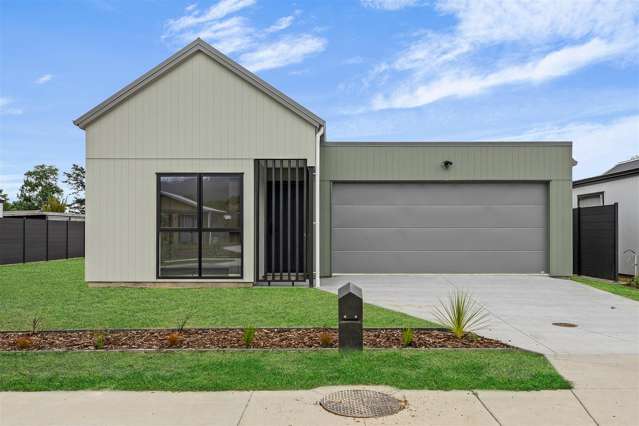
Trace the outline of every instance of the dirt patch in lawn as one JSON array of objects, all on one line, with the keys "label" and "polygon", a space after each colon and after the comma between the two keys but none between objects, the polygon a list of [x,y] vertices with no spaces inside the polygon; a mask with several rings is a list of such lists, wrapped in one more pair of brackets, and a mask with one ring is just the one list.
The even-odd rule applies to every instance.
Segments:
[{"label": "dirt patch in lawn", "polygon": [[[318,328],[256,328],[254,337],[249,346],[245,344],[243,329],[211,328],[213,329],[155,330],[54,331],[38,332],[34,334],[26,332],[0,332],[0,351],[77,350],[131,350],[146,349],[150,350],[173,349],[230,349],[235,348],[280,349],[338,348],[338,334],[336,329]],[[499,341],[470,334],[461,339],[444,330],[422,329],[413,329],[413,342],[408,346],[416,348],[506,348],[511,347]],[[364,346],[370,348],[402,348],[402,329],[364,329]]]}]

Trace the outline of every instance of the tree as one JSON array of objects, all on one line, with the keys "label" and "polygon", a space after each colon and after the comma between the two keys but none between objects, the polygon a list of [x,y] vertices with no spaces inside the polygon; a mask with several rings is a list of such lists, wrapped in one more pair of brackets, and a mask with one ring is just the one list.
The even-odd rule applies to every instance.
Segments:
[{"label": "tree", "polygon": [[67,204],[63,201],[58,198],[52,196],[48,198],[47,203],[43,204],[41,210],[44,212],[57,212],[62,213],[66,212]]},{"label": "tree", "polygon": [[63,193],[62,189],[58,186],[58,168],[54,166],[41,164],[26,172],[24,181],[19,190],[17,199],[13,206],[15,210],[36,210],[41,208],[47,201],[51,197],[60,198]]},{"label": "tree", "polygon": [[69,205],[71,212],[85,214],[85,174],[86,176],[85,168],[74,163],[68,172],[64,172],[65,178],[64,183],[68,185],[71,189],[71,193],[74,197],[73,202]]},{"label": "tree", "polygon": [[0,200],[4,201],[4,203],[3,210],[8,211],[13,209],[12,205],[9,201],[8,195],[4,192],[4,190],[0,188]]}]

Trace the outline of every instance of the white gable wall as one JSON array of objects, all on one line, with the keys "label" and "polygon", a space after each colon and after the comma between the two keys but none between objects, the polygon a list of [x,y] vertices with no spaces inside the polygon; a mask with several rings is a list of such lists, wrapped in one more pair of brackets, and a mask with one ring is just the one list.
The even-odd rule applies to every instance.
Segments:
[{"label": "white gable wall", "polygon": [[579,195],[603,192],[605,205],[610,205],[618,202],[618,246],[619,250],[618,255],[619,263],[618,267],[619,273],[631,275],[634,273],[634,268],[628,257],[623,255],[624,251],[628,249],[632,249],[639,253],[639,176],[632,176],[626,178],[618,179],[596,183],[578,187],[573,189],[573,208],[578,207],[578,197]]},{"label": "white gable wall", "polygon": [[231,172],[244,174],[244,281],[253,282],[253,211],[253,160],[257,158],[305,158],[311,166],[315,164],[315,127],[296,114],[223,67],[203,53],[197,53],[176,68],[86,127],[87,207],[86,230],[86,280],[90,282],[156,282],[156,172]]}]

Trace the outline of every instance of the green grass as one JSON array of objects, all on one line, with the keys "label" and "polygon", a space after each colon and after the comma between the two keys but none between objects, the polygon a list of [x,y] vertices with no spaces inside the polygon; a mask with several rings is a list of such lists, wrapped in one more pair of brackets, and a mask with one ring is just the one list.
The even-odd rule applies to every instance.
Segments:
[{"label": "green grass", "polygon": [[134,352],[0,353],[0,391],[87,390],[91,389],[122,390],[205,391],[307,389],[327,385],[388,385],[404,389],[468,390],[472,389],[531,390],[570,388],[570,384],[562,378],[542,355],[516,350],[370,350],[359,353],[340,354],[337,350],[316,351],[174,352]]},{"label": "green grass", "polygon": [[639,301],[639,289],[631,286],[619,283],[613,283],[592,278],[577,276],[573,276],[572,280],[589,286],[633,300]]},{"label": "green grass", "polygon": [[[84,280],[84,266],[83,259],[0,266],[0,330],[28,330],[35,314],[43,317],[43,329],[159,328],[173,327],[187,315],[192,315],[186,327],[320,327],[337,325],[337,299],[335,295],[316,289],[302,288],[176,289],[88,288]],[[364,322],[366,327],[432,327],[436,325],[427,321],[371,305],[366,305],[364,311]]]}]

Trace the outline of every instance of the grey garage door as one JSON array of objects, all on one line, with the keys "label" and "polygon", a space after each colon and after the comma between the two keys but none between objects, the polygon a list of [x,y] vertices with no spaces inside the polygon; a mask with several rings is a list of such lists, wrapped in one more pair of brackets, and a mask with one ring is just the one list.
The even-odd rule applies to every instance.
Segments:
[{"label": "grey garage door", "polygon": [[538,273],[547,271],[547,185],[543,183],[334,183],[332,193],[332,269],[334,273]]}]

